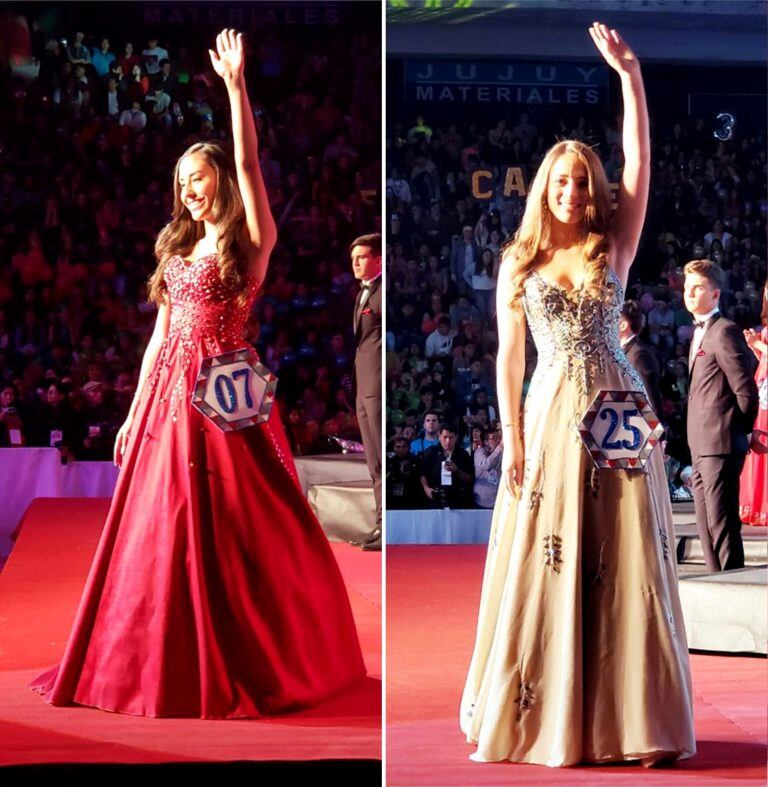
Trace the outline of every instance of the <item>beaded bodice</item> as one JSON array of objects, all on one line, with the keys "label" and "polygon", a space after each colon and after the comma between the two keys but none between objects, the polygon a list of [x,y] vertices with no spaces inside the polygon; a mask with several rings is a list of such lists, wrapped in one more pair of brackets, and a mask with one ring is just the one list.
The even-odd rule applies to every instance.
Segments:
[{"label": "beaded bodice", "polygon": [[169,334],[180,333],[186,337],[196,335],[203,341],[212,339],[223,345],[241,345],[243,332],[250,310],[250,304],[256,295],[257,285],[256,278],[247,273],[249,290],[248,305],[242,306],[220,279],[217,261],[218,255],[204,255],[188,265],[178,254],[170,259],[165,271],[165,280],[171,304]]},{"label": "beaded bodice", "polygon": [[629,362],[620,345],[618,326],[624,294],[620,281],[614,272],[609,270],[609,292],[604,299],[595,298],[579,291],[571,292],[555,282],[549,281],[534,271],[524,282],[523,306],[538,353],[537,373],[551,367],[559,361],[563,362],[565,374],[570,378],[576,377],[580,391],[585,395],[592,393],[595,383],[605,372],[606,363],[615,364],[629,377],[638,390],[643,390],[642,380]]},{"label": "beaded bodice", "polygon": [[[184,394],[185,378],[193,359],[199,356],[211,356],[243,346],[245,342],[243,336],[251,305],[258,292],[258,282],[252,274],[246,274],[248,302],[244,305],[232,290],[220,281],[217,253],[203,256],[188,265],[179,254],[171,258],[166,266],[164,277],[170,301],[170,323],[168,333],[161,348],[147,387],[150,392],[154,392],[162,366],[170,367],[174,359],[180,367],[170,398],[170,414],[175,422],[178,406]],[[175,341],[175,348],[172,359],[170,350]],[[162,397],[159,404],[166,404]]]}]

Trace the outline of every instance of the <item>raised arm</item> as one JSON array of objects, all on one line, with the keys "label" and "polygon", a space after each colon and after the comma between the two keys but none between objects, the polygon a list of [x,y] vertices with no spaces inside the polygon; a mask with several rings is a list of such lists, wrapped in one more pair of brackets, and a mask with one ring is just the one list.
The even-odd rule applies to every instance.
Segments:
[{"label": "raised arm", "polygon": [[252,249],[248,270],[262,283],[265,277],[270,254],[277,240],[277,233],[260,167],[256,130],[244,78],[244,51],[242,34],[226,28],[216,38],[217,52],[208,49],[215,72],[225,81],[230,102],[235,163],[239,188],[245,210],[247,229]]},{"label": "raised arm", "polygon": [[521,412],[520,412],[525,365],[525,341],[526,321],[522,309],[512,310],[509,305],[512,281],[511,272],[513,263],[508,251],[501,266],[496,296],[497,321],[499,344],[496,366],[496,381],[499,415],[502,426],[503,445],[507,447],[503,455],[502,473],[509,492],[519,497],[522,484],[524,468],[524,449]]},{"label": "raised arm", "polygon": [[607,63],[618,73],[621,80],[624,117],[622,136],[622,148],[625,162],[618,195],[618,206],[612,222],[610,234],[614,268],[623,286],[626,286],[629,271],[636,253],[645,217],[649,189],[650,171],[650,145],[648,113],[642,76],[639,61],[615,29],[609,30],[605,25],[595,22],[589,30],[595,44]]}]

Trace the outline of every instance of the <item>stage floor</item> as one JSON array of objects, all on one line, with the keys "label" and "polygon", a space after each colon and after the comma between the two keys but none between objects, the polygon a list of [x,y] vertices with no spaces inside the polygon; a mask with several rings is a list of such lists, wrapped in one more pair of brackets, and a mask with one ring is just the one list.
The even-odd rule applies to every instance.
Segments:
[{"label": "stage floor", "polygon": [[473,642],[486,547],[472,546],[387,546],[387,785],[402,787],[409,785],[602,785],[766,785],[766,662],[764,658],[691,654],[698,755],[669,768],[648,770],[636,765],[589,766],[560,769],[509,763],[475,763],[468,759],[474,747],[467,743],[458,726],[458,709]]},{"label": "stage floor", "polygon": [[365,552],[345,544],[331,544],[348,589],[369,675],[357,688],[342,694],[313,709],[264,720],[155,719],[107,712],[79,706],[54,708],[26,686],[42,670],[59,660],[110,500],[101,499],[38,499],[29,507],[13,552],[0,578],[0,765],[76,762],[83,763],[135,763],[261,761],[380,760],[381,756],[381,553]]}]

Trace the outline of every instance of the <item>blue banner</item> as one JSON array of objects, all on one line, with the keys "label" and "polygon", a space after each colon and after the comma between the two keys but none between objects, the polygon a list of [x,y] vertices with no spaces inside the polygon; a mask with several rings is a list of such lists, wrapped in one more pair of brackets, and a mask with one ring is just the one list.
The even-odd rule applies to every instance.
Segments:
[{"label": "blue banner", "polygon": [[608,67],[603,65],[547,62],[523,62],[466,60],[458,61],[434,60],[410,60],[405,63],[405,100],[419,102],[454,103],[498,103],[540,105],[606,105],[608,100]]}]

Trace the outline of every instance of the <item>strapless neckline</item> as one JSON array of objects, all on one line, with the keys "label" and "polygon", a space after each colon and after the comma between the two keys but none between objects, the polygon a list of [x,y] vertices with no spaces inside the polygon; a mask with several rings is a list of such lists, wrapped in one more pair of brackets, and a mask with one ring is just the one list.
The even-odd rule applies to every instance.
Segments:
[{"label": "strapless neckline", "polygon": [[[566,287],[554,280],[540,274],[538,270],[534,269],[530,275],[535,277],[546,285],[561,291],[567,296],[571,295],[582,290],[584,286],[583,280],[578,287]],[[623,288],[617,274],[612,268],[608,268],[608,277],[613,279],[619,289],[623,294]]]},{"label": "strapless neckline", "polygon": [[178,258],[186,268],[192,267],[201,261],[201,260],[213,257],[218,257],[218,251],[213,253],[205,254],[198,257],[190,262],[180,254],[173,255]]},{"label": "strapless neckline", "polygon": [[[217,252],[202,255],[191,262],[188,262],[181,254],[176,254],[170,259],[179,259],[183,269],[187,270],[191,269],[197,265],[202,261],[217,258],[221,255]],[[253,282],[257,281],[256,275],[248,271],[243,274],[245,279]]]}]

